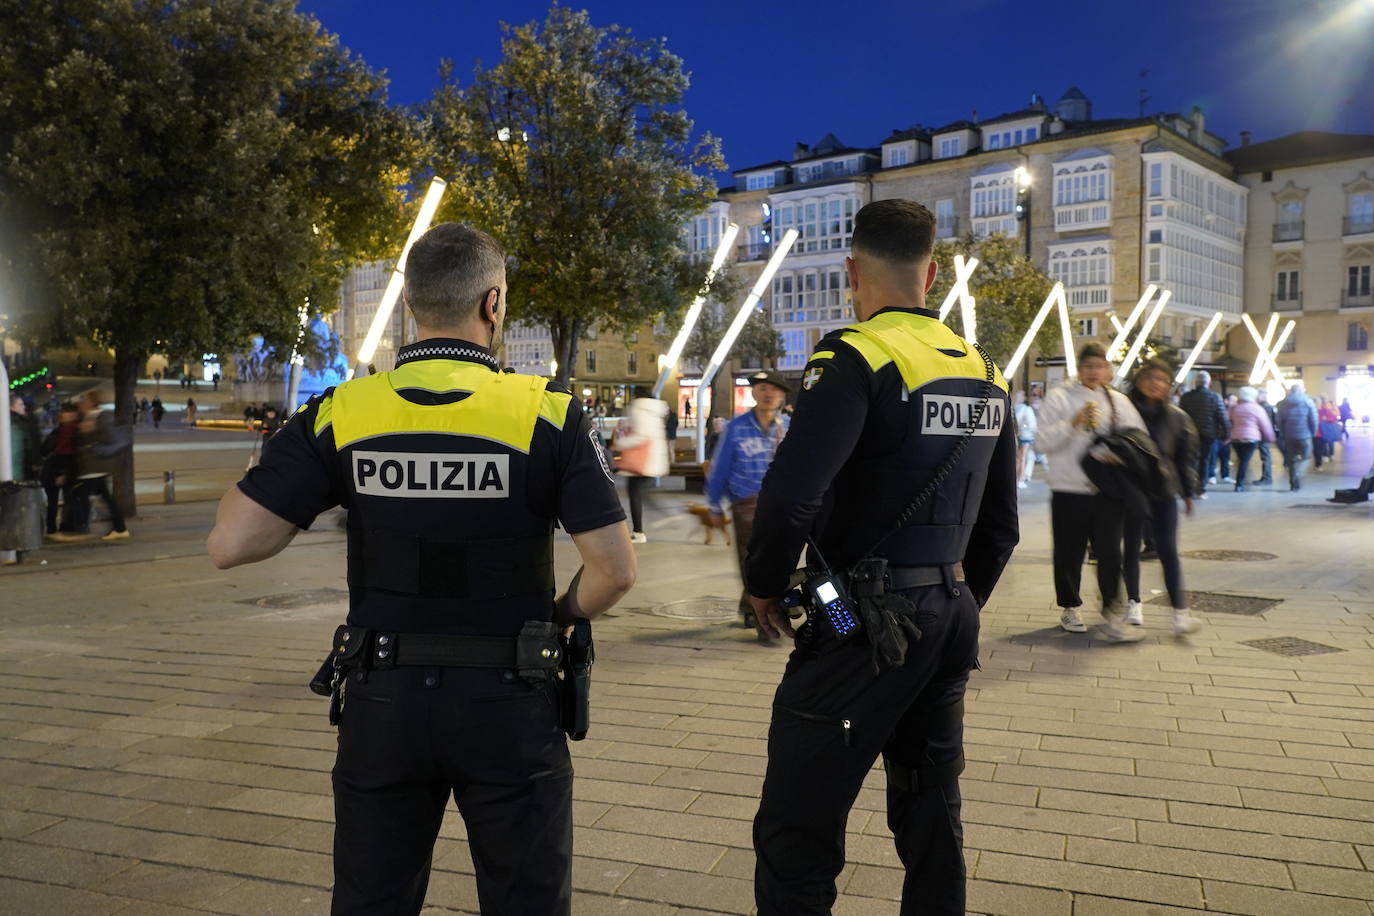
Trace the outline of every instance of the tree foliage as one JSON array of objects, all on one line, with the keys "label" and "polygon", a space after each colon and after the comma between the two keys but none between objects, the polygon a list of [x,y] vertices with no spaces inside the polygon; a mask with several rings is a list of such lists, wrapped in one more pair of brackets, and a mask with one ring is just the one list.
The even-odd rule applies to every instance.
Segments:
[{"label": "tree foliage", "polygon": [[[976,258],[980,261],[968,286],[975,299],[978,341],[999,365],[1005,364],[1015,350],[1053,286],[1053,281],[1020,253],[1020,241],[1001,235],[978,237],[969,235],[936,243],[934,257],[940,267],[937,278],[927,298],[932,308],[939,308],[955,279],[954,254]],[[1063,345],[1057,315],[1051,313],[1035,338],[1035,344],[1043,354],[1057,354]],[[949,325],[962,334],[962,320],[957,303],[948,319]]]},{"label": "tree foliage", "polygon": [[419,154],[415,121],[386,105],[384,81],[287,0],[0,0],[0,211],[6,219],[0,265],[24,328],[53,344],[84,336],[115,350],[116,403],[120,417],[129,415],[135,382],[150,352],[239,351],[254,332],[282,349],[295,342],[299,305],[332,306],[344,266],[395,246],[402,230],[403,186]]},{"label": "tree foliage", "polygon": [[679,105],[689,82],[681,59],[669,52],[663,40],[639,40],[621,26],[594,27],[587,13],[553,5],[542,23],[503,27],[502,60],[488,70],[479,64],[469,85],[460,85],[449,62],[440,70],[443,82],[428,105],[436,173],[454,178],[439,218],[469,221],[495,235],[508,249],[511,317],[549,326],[561,377],[565,381],[579,340],[589,326],[629,333],[662,314],[674,319],[701,284],[706,265],[684,259],[681,226],[704,209],[716,190],[709,174],[724,168],[718,142],[708,134],[693,140],[693,125]]},{"label": "tree foliage", "polygon": [[[728,356],[746,365],[763,365],[765,361],[775,361],[783,355],[785,350],[781,336],[773,327],[765,310],[757,307],[742,329]],[[697,324],[684,347],[682,357],[683,361],[704,368],[734,316],[734,310],[709,304],[702,312]]]}]

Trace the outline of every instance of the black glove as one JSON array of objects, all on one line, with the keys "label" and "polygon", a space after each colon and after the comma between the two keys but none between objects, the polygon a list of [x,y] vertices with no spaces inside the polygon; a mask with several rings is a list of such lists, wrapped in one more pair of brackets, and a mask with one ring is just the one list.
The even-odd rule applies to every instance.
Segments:
[{"label": "black glove", "polygon": [[904,662],[910,643],[921,639],[922,633],[913,620],[915,606],[899,593],[886,592],[880,595],[859,599],[859,606],[861,621],[870,642],[874,672],[879,675],[884,669],[901,666]]}]

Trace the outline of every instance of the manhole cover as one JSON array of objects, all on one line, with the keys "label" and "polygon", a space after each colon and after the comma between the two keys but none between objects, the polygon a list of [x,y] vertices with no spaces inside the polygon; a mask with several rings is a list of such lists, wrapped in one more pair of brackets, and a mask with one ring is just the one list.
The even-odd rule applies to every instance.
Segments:
[{"label": "manhole cover", "polygon": [[1321,503],[1308,503],[1291,505],[1285,508],[1294,509],[1312,509],[1319,510],[1342,509],[1348,508],[1352,504],[1340,503],[1330,503],[1325,502]]},{"label": "manhole cover", "polygon": [[348,591],[332,588],[321,588],[285,593],[242,600],[237,602],[272,609],[292,609],[340,602],[348,598]]},{"label": "manhole cover", "polygon": [[1266,552],[1242,550],[1214,549],[1203,549],[1181,552],[1180,556],[1191,559],[1208,560],[1226,562],[1253,562],[1277,559],[1278,555]]},{"label": "manhole cover", "polygon": [[1241,644],[1279,655],[1287,657],[1325,654],[1346,651],[1342,649],[1295,637],[1277,637],[1243,641]]},{"label": "manhole cover", "polygon": [[738,614],[738,600],[707,596],[709,597],[686,599],[655,605],[650,610],[655,615],[677,619],[719,621],[733,620]]},{"label": "manhole cover", "polygon": [[[1190,609],[1196,612],[1211,613],[1223,613],[1254,616],[1282,603],[1282,599],[1275,599],[1196,591],[1188,592]],[[1155,605],[1167,606],[1170,602],[1166,594],[1152,599],[1148,603]]]}]

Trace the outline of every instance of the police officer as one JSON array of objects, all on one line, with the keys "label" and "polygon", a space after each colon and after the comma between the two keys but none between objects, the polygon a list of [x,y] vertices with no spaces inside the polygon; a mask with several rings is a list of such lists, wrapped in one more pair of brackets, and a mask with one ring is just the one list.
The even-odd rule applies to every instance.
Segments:
[{"label": "police officer", "polygon": [[[571,909],[571,767],[556,698],[557,628],[603,612],[629,591],[636,564],[618,497],[583,410],[566,389],[536,377],[498,372],[497,358],[506,311],[505,254],[489,234],[451,222],[431,228],[409,251],[404,292],[422,339],[400,349],[394,371],[354,379],[313,398],[265,447],[261,463],[223,497],[207,549],[218,568],[268,559],[328,507],[347,508],[349,613],[332,646],[343,690],[338,753],[332,776],[336,806],[334,914],[418,913],[423,905],[434,843],[451,793],[466,824],[482,913],[565,914]],[[554,599],[552,530],[556,520],[570,533],[584,563],[565,594]]]},{"label": "police officer", "polygon": [[[806,623],[774,698],[766,776],[755,824],[756,896],[760,916],[829,913],[836,896],[835,879],[845,863],[843,839],[847,815],[867,773],[881,753],[887,774],[888,820],[906,870],[902,913],[964,913],[964,878],[958,776],[962,769],[962,709],[967,677],[977,662],[978,617],[1018,539],[1015,469],[1017,446],[1005,381],[988,359],[946,327],[924,301],[937,272],[931,257],[935,220],[927,208],[903,199],[866,204],[856,216],[847,268],[859,322],[823,338],[805,369],[792,424],[763,483],[745,575],[759,621],[773,634],[795,634],[780,600],[805,541],[813,541],[807,564],[828,563],[853,594],[867,593],[877,610],[857,635],[844,639],[818,622]],[[886,562],[886,574],[862,588],[857,564],[867,556]],[[920,504],[897,528],[901,509]]]}]

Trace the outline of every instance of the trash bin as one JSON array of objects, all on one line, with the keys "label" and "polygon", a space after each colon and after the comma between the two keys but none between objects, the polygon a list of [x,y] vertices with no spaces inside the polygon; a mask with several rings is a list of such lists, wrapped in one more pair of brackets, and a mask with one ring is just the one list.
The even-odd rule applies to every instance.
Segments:
[{"label": "trash bin", "polygon": [[39,481],[0,481],[0,550],[15,551],[27,551],[37,549],[43,545],[45,518],[45,496]]}]

